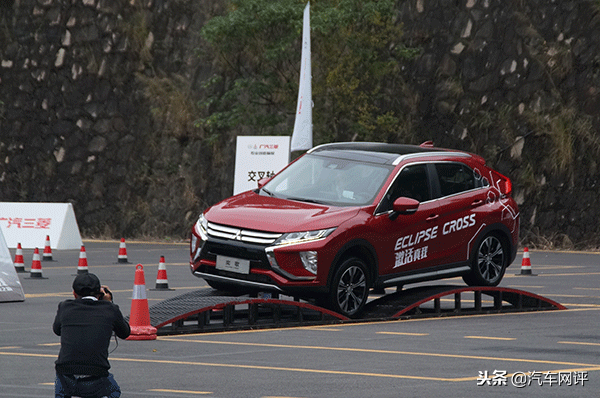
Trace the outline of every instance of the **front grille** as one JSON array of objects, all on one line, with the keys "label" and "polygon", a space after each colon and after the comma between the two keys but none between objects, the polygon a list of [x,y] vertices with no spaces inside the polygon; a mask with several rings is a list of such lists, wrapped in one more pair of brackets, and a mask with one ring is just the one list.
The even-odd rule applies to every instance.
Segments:
[{"label": "front grille", "polygon": [[212,237],[223,239],[235,240],[243,242],[265,245],[273,244],[282,234],[250,230],[216,224],[209,221],[207,231],[208,235]]},{"label": "front grille", "polygon": [[232,242],[231,244],[210,241],[205,244],[202,255],[205,260],[216,261],[217,255],[249,260],[250,262],[251,269],[259,268],[266,269],[271,269],[265,254],[264,249],[256,248],[253,249],[247,246],[243,246],[240,244],[236,245]]}]

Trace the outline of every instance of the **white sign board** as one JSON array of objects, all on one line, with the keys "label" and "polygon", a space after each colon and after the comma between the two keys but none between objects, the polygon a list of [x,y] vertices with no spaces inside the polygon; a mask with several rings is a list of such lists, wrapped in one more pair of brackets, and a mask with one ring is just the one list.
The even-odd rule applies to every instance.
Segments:
[{"label": "white sign board", "polygon": [[20,242],[23,248],[44,248],[46,236],[49,236],[51,248],[60,250],[81,249],[82,242],[72,204],[68,203],[16,203],[0,202],[0,228],[4,235],[8,247],[15,249]]},{"label": "white sign board", "polygon": [[234,184],[234,195],[246,191],[257,188],[259,179],[271,177],[282,169],[289,163],[290,143],[290,136],[237,136]]},{"label": "white sign board", "polygon": [[25,299],[23,290],[18,276],[15,270],[8,247],[2,233],[0,228],[0,302],[5,302],[24,301]]}]

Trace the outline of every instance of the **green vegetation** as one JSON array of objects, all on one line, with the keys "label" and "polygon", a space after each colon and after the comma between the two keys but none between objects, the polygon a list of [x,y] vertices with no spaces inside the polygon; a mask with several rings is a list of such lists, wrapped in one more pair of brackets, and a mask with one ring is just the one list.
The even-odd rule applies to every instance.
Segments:
[{"label": "green vegetation", "polygon": [[[391,0],[320,0],[311,2],[312,85],[313,89],[315,143],[336,140],[390,139],[409,127],[415,104],[414,96],[400,77],[402,63],[417,56],[420,50],[407,47],[402,41],[402,26],[395,21],[395,2]],[[213,138],[234,130],[241,132],[250,131],[254,134],[290,134],[296,105],[299,78],[302,17],[305,2],[297,0],[231,0],[228,14],[210,19],[202,29],[202,35],[212,46],[220,73],[206,82],[206,100],[200,104],[202,112],[198,122]]]},{"label": "green vegetation", "polygon": [[150,32],[148,25],[146,12],[141,8],[132,13],[127,20],[122,23],[121,29],[126,35],[129,41],[133,53],[138,55],[141,63],[149,63],[152,59],[151,49],[148,43]]},{"label": "green vegetation", "polygon": [[552,172],[566,172],[571,173],[574,171],[576,147],[576,144],[582,143],[586,149],[587,156],[591,159],[595,158],[600,152],[600,137],[594,132],[591,118],[580,113],[573,107],[560,108],[557,112],[544,115],[531,112],[527,112],[524,114],[533,131],[537,134],[549,137],[551,146],[550,153],[546,158],[547,166]]},{"label": "green vegetation", "polygon": [[174,78],[170,78],[148,77],[138,73],[137,78],[142,84],[144,88],[144,94],[151,106],[151,113],[155,121],[159,126],[159,131],[179,139],[184,139],[196,137],[199,133],[198,129],[194,127],[194,121],[197,116],[197,108],[195,103],[185,88],[185,83]]}]

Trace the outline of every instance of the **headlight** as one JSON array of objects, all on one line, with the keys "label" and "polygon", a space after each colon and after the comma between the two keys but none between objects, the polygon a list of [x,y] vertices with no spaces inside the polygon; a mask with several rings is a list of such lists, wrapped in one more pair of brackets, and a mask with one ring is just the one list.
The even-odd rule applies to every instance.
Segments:
[{"label": "headlight", "polygon": [[281,236],[278,240],[274,242],[274,245],[283,245],[298,244],[323,239],[332,233],[336,228],[337,227],[332,228],[312,231],[298,232],[294,232],[285,234]]},{"label": "headlight", "polygon": [[203,214],[201,214],[198,220],[195,225],[195,230],[202,240],[204,241],[208,240],[207,227],[208,229],[208,222],[206,218],[205,218]]}]

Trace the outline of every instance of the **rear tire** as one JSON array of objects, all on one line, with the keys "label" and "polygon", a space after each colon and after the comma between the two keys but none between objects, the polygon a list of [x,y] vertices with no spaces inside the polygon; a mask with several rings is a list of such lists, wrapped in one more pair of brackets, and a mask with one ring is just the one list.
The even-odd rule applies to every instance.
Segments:
[{"label": "rear tire", "polygon": [[463,276],[464,282],[470,286],[497,286],[502,279],[509,261],[509,252],[506,242],[497,235],[492,233],[483,237],[478,244],[472,260],[471,266],[472,270],[469,274]]},{"label": "rear tire", "polygon": [[337,269],[333,277],[328,298],[328,307],[334,311],[351,318],[357,316],[363,308],[367,301],[369,293],[370,283],[368,269],[366,263],[362,260],[356,257],[350,257],[343,262]]}]

